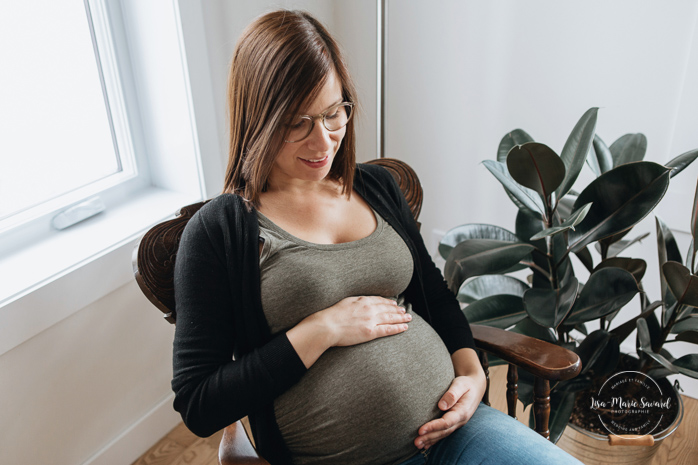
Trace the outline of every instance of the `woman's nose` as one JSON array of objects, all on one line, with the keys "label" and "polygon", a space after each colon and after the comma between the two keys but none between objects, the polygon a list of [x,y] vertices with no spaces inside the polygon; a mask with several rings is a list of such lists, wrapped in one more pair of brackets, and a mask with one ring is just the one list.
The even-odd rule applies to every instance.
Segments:
[{"label": "woman's nose", "polygon": [[332,145],[331,132],[324,127],[322,121],[316,121],[312,130],[308,138],[308,148],[321,152],[324,152],[330,149]]}]

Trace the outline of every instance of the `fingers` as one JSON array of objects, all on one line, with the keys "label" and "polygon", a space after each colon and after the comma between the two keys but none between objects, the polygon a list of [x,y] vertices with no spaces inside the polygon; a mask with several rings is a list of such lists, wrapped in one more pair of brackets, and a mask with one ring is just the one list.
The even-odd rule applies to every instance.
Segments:
[{"label": "fingers", "polygon": [[414,442],[415,446],[421,449],[430,447],[434,444],[465,424],[471,418],[477,407],[478,400],[475,391],[471,391],[471,384],[468,377],[464,376],[459,376],[454,379],[447,391],[438,402],[438,407],[445,412],[442,417],[431,421],[419,428],[417,437]]},{"label": "fingers", "polygon": [[442,397],[438,403],[438,406],[441,410],[446,411],[452,408],[470,389],[464,377],[456,377],[445,394]]},{"label": "fingers", "polygon": [[414,442],[415,446],[420,449],[425,448],[427,449],[440,440],[446,437],[466,423],[461,414],[454,411],[449,411],[441,418],[433,420],[422,426],[419,430],[419,435]]}]

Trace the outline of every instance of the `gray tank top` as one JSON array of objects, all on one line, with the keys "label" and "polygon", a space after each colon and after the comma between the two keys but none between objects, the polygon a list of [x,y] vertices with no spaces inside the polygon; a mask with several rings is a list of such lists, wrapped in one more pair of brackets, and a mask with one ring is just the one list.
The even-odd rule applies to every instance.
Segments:
[{"label": "gray tank top", "polygon": [[316,244],[303,241],[280,228],[259,212],[260,238],[265,242],[260,256],[262,302],[265,316],[273,334],[289,330],[310,314],[329,307],[348,296],[377,295],[398,300],[413,316],[407,332],[348,347],[334,347],[326,351],[297,384],[277,398],[274,403],[276,421],[296,464],[397,464],[418,452],[413,443],[420,426],[441,415],[436,404],[455,376],[448,351],[435,331],[404,302],[401,295],[409,284],[413,271],[412,257],[404,241],[376,212],[377,229],[364,239],[340,244]]}]

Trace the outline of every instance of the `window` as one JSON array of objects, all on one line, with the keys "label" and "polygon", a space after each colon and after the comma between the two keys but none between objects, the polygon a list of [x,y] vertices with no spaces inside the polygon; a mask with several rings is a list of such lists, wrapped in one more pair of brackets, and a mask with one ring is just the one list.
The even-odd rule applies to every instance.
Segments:
[{"label": "window", "polygon": [[[14,228],[49,229],[49,219],[63,208],[97,194],[110,195],[109,189],[135,179],[138,174],[135,162],[131,135],[117,64],[112,29],[102,1],[85,1],[57,2],[50,0],[36,0],[31,2],[8,2],[1,7],[6,10],[0,16],[0,60],[3,64],[0,79],[0,101],[2,105],[0,116],[0,141],[3,155],[0,159],[0,233]],[[136,188],[138,183],[131,181],[130,189]]]},{"label": "window", "polygon": [[[0,278],[0,355],[118,288],[134,281],[130,258],[135,245],[149,227],[172,216],[181,207],[219,192],[221,153],[209,148],[202,159],[199,140],[213,147],[219,144],[217,134],[210,133],[215,114],[203,110],[196,116],[192,91],[210,92],[210,76],[188,65],[180,9],[182,3],[189,12],[196,4],[185,2],[146,2],[139,0],[37,0],[30,2],[2,2],[0,10]],[[105,211],[61,231],[51,226],[52,218],[67,208],[98,197]],[[193,58],[201,54],[205,27],[199,14],[186,19]],[[209,191],[204,183],[204,173],[210,174]],[[199,85],[190,85],[191,69]]]}]

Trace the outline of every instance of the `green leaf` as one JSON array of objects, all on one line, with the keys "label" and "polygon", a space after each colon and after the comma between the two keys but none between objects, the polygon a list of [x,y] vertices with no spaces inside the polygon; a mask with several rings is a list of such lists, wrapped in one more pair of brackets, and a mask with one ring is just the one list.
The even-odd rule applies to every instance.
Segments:
[{"label": "green leaf", "polygon": [[572,278],[564,289],[548,289],[532,288],[527,290],[523,297],[524,308],[529,317],[536,323],[542,326],[556,329],[568,314],[574,303],[577,295],[578,283],[577,278]]},{"label": "green leaf", "polygon": [[614,167],[624,164],[643,160],[647,149],[647,140],[644,134],[639,133],[635,134],[627,134],[621,137],[610,146],[610,151],[614,161]]},{"label": "green leaf", "polygon": [[598,109],[594,107],[587,110],[577,123],[570,134],[563,148],[560,156],[565,166],[565,178],[555,192],[558,199],[564,197],[572,187],[578,176],[584,164],[593,141],[595,131]]},{"label": "green leaf", "polygon": [[519,380],[518,381],[518,389],[519,399],[522,403],[525,408],[533,403],[533,389],[535,378],[531,373],[520,367],[516,370],[518,371]]},{"label": "green leaf", "polygon": [[577,198],[577,196],[568,193],[565,197],[559,200],[556,210],[558,214],[563,220],[568,218],[574,210],[574,204]]},{"label": "green leaf", "polygon": [[662,337],[661,333],[662,329],[659,323],[655,313],[652,313],[645,318],[649,332],[652,350],[657,351],[659,347],[661,347],[663,341],[660,341]]},{"label": "green leaf", "polygon": [[676,359],[673,363],[674,367],[678,368],[679,373],[695,378],[698,378],[698,354],[689,354]]},{"label": "green leaf", "polygon": [[517,145],[522,145],[528,142],[532,142],[533,138],[522,129],[515,129],[504,136],[501,140],[498,148],[497,161],[502,162],[506,162],[507,155],[512,148]]},{"label": "green leaf", "polygon": [[683,319],[678,321],[673,325],[671,329],[671,333],[675,334],[680,333],[685,331],[694,330],[698,331],[698,315],[691,315]]},{"label": "green leaf", "polygon": [[508,170],[513,179],[520,184],[537,192],[545,204],[550,195],[561,183],[565,176],[565,165],[557,154],[546,145],[535,142],[530,142],[523,145],[513,147],[508,154],[506,162]]},{"label": "green leaf", "polygon": [[519,209],[523,207],[544,214],[544,208],[540,198],[534,190],[526,188],[518,183],[512,178],[507,169],[506,164],[499,162],[490,160],[486,160],[482,162],[488,170],[499,180],[505,190],[510,196]]},{"label": "green leaf", "polygon": [[628,271],[618,268],[605,268],[592,273],[583,288],[568,317],[565,321],[566,325],[571,325],[596,319],[606,315],[626,305],[638,292],[638,287],[634,277]]},{"label": "green leaf", "polygon": [[[621,232],[604,238],[598,241],[601,248],[600,250],[603,251],[603,248],[610,250],[613,245],[618,242],[630,232],[630,229],[625,229],[627,230]],[[608,254],[604,257],[601,251],[602,258],[611,258]]]},{"label": "green leaf", "polygon": [[647,373],[648,376],[656,380],[658,380],[666,377],[675,373],[675,372],[667,369],[661,366],[654,368],[650,369]]},{"label": "green leaf", "polygon": [[[664,310],[662,313],[662,325],[667,326],[673,315],[676,311],[679,305],[671,292],[667,290],[667,295],[671,297],[673,303],[671,305],[667,305],[667,300],[665,297],[665,303]],[[686,309],[690,309],[690,307],[683,307]],[[680,319],[682,318],[677,317],[676,320]]]},{"label": "green leaf", "polygon": [[593,387],[592,379],[588,376],[582,375],[578,375],[578,376],[569,380],[563,381],[558,382],[554,389],[556,390],[567,392],[571,392],[575,393],[589,389]]},{"label": "green leaf", "polygon": [[513,233],[502,227],[486,224],[467,224],[458,226],[448,231],[441,240],[438,249],[441,256],[446,261],[451,251],[455,246],[464,241],[470,239],[493,239],[502,241],[517,242],[519,241],[518,237]]},{"label": "green leaf", "polygon": [[587,336],[575,351],[580,358],[582,363],[582,368],[581,375],[593,370],[596,376],[602,376],[611,372],[616,368],[620,357],[620,348],[617,338],[610,332],[603,330],[596,330]]},{"label": "green leaf", "polygon": [[684,153],[676,157],[667,163],[665,164],[672,169],[670,174],[671,178],[678,174],[695,160],[698,156],[698,149],[695,149]]},{"label": "green leaf", "polygon": [[665,194],[669,183],[668,168],[652,162],[637,162],[619,166],[605,173],[589,184],[580,195],[575,203],[575,210],[588,202],[593,204],[587,215],[574,231],[570,231],[569,236],[572,251],[578,250],[592,242],[623,232],[633,227],[646,216],[659,202]]},{"label": "green leaf", "polygon": [[593,259],[589,250],[586,246],[580,250],[575,252],[575,254],[580,261],[585,267],[590,273],[594,269]]},{"label": "green leaf", "polygon": [[677,372],[676,368],[672,364],[665,356],[654,352],[651,347],[651,338],[647,322],[642,318],[637,320],[638,344],[638,351],[641,351],[645,353],[665,368],[673,373]]},{"label": "green leaf", "polygon": [[551,394],[551,410],[549,420],[549,427],[550,435],[549,439],[554,445],[558,442],[569,422],[574,408],[574,402],[576,396],[574,392],[554,391]]},{"label": "green leaf", "polygon": [[598,174],[602,174],[612,169],[613,167],[613,157],[608,147],[602,139],[598,135],[594,135],[593,146],[600,173]]},{"label": "green leaf", "polygon": [[614,267],[623,269],[631,273],[637,282],[640,283],[647,269],[647,265],[645,261],[641,259],[637,259],[622,257],[613,257],[602,261],[593,271],[594,273],[600,269]]},{"label": "green leaf", "polygon": [[556,344],[558,343],[557,337],[555,333],[552,329],[540,325],[534,322],[531,318],[527,317],[522,320],[509,330],[511,331],[548,342]]},{"label": "green leaf", "polygon": [[522,281],[513,277],[500,275],[486,275],[478,277],[463,284],[458,295],[458,301],[465,303],[470,303],[493,295],[504,294],[522,297],[525,291],[529,289],[528,285]]},{"label": "green leaf", "polygon": [[677,244],[671,231],[659,217],[655,217],[656,222],[657,240],[658,258],[660,274],[660,283],[661,295],[664,299],[666,308],[671,307],[676,301],[674,297],[668,290],[667,282],[662,270],[662,266],[668,261],[675,261],[680,263],[683,261]]},{"label": "green leaf", "polygon": [[530,238],[537,233],[544,229],[545,224],[539,215],[527,209],[520,209],[517,214],[515,224],[516,235],[519,239],[519,240],[533,245],[540,250],[545,251],[546,247],[545,240],[531,241]]},{"label": "green leaf", "polygon": [[470,324],[480,324],[505,329],[517,323],[526,317],[526,315],[521,297],[501,294],[488,297],[477,301],[465,307],[463,311],[467,318]]},{"label": "green leaf", "polygon": [[445,277],[451,290],[456,294],[464,281],[471,277],[489,274],[495,274],[505,271],[529,256],[534,247],[528,244],[486,239],[470,239],[460,243],[452,250],[446,262],[444,270]]},{"label": "green leaf", "polygon": [[529,239],[532,241],[556,234],[570,229],[574,230],[577,225],[584,219],[592,205],[593,204],[589,203],[584,205],[573,213],[569,218],[564,221],[561,225],[545,229],[534,235]]},{"label": "green leaf", "polygon": [[677,243],[671,231],[661,218],[655,216],[658,245],[658,249],[660,250],[659,265],[662,266],[665,262],[670,261],[683,262]]},{"label": "green leaf", "polygon": [[636,325],[638,332],[638,339],[639,347],[644,350],[651,350],[651,339],[650,334],[646,320],[643,318],[637,319]]},{"label": "green leaf", "polygon": [[636,322],[641,318],[645,318],[661,306],[662,302],[657,300],[650,305],[639,315],[630,320],[615,328],[611,331],[618,339],[621,344],[636,328]]},{"label": "green leaf", "polygon": [[695,274],[697,270],[694,266],[695,259],[695,255],[694,243],[692,239],[690,245],[689,243],[689,248],[687,252],[685,266],[689,267]]},{"label": "green leaf", "polygon": [[698,344],[698,331],[692,330],[688,330],[690,331],[685,331],[677,335],[674,341],[690,342],[691,343]]},{"label": "green leaf", "polygon": [[668,261],[662,267],[662,271],[667,281],[668,286],[671,292],[677,300],[678,305],[687,305],[693,307],[698,307],[698,276],[692,275],[689,270],[680,263],[672,261]]},{"label": "green leaf", "polygon": [[[698,185],[697,185],[694,198],[694,202],[692,212],[691,222],[692,244],[696,244],[698,241]],[[691,258],[691,270],[695,270],[695,251],[694,249]]]},{"label": "green leaf", "polygon": [[[649,232],[630,240],[622,240],[611,244],[608,251],[607,258],[611,258],[616,256],[634,244],[641,241],[646,238],[651,234]],[[596,250],[601,254],[601,248],[598,242],[595,246]]]}]

